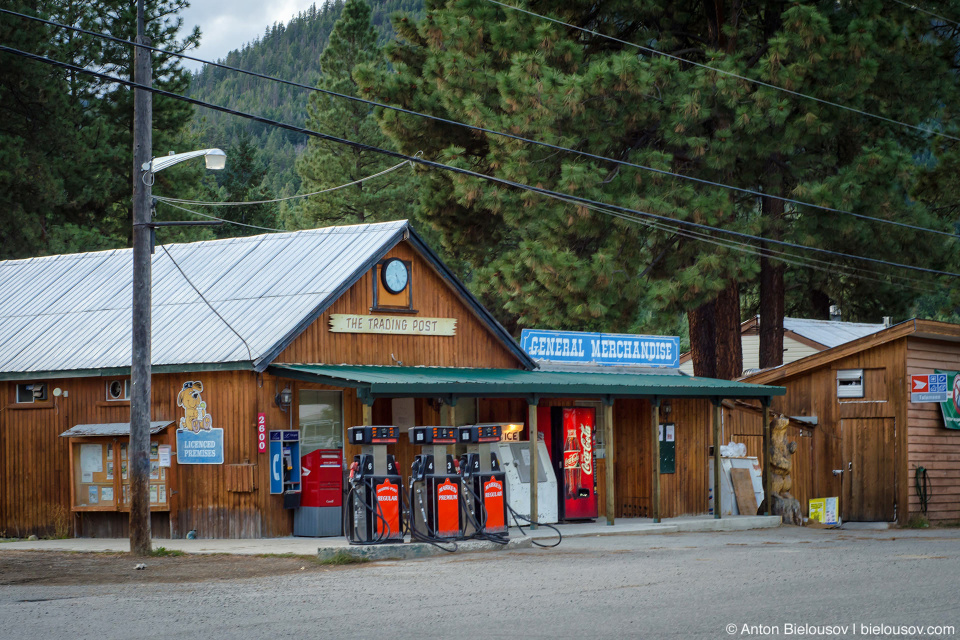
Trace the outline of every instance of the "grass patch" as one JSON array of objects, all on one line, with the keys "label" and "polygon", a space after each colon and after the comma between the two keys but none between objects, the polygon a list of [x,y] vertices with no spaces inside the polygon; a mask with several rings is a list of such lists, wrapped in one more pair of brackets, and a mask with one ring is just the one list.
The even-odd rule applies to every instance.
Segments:
[{"label": "grass patch", "polygon": [[156,557],[177,557],[186,555],[185,552],[179,550],[167,549],[162,546],[156,548],[151,551],[151,556]]},{"label": "grass patch", "polygon": [[322,560],[318,560],[317,563],[321,565],[331,565],[336,566],[356,564],[361,564],[370,562],[370,558],[355,556],[343,551],[337,551],[334,555],[329,558]]},{"label": "grass patch", "polygon": [[920,515],[913,515],[908,521],[903,528],[912,529],[922,529],[930,527],[930,523],[928,519],[924,516]]}]

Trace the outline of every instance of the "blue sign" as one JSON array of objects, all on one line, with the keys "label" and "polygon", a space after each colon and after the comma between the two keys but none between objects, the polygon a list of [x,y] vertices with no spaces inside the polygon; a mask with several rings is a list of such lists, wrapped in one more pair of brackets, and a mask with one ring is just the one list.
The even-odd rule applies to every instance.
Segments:
[{"label": "blue sign", "polygon": [[679,368],[679,338],[671,336],[654,336],[523,329],[521,337],[521,346],[533,360],[575,364],[620,365]]},{"label": "blue sign", "polygon": [[223,428],[213,428],[208,430],[202,430],[196,433],[190,430],[184,430],[178,429],[176,433],[177,447],[177,464],[223,464],[224,460]]}]

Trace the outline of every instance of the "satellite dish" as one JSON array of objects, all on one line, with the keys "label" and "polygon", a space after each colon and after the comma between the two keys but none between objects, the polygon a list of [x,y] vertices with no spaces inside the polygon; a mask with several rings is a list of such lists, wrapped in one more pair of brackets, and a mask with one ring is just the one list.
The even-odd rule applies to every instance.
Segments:
[{"label": "satellite dish", "polygon": [[60,388],[58,387],[53,390],[53,394],[56,398],[57,397],[61,396],[62,392]]}]

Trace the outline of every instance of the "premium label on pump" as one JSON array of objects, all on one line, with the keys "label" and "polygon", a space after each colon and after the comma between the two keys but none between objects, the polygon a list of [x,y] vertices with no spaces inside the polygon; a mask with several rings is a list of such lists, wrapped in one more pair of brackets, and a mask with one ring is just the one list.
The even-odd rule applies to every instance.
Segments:
[{"label": "premium label on pump", "polygon": [[437,485],[437,536],[442,537],[457,537],[459,533],[459,485],[447,479],[441,484]]},{"label": "premium label on pump", "polygon": [[504,510],[503,487],[503,482],[496,477],[491,477],[483,486],[484,507],[486,512],[485,530],[492,533],[496,533],[506,529],[504,522],[505,518]]},{"label": "premium label on pump", "polygon": [[400,504],[399,485],[391,482],[388,477],[382,484],[376,485],[376,497],[380,512],[373,514],[377,535],[390,539],[402,536],[399,516],[400,510]]}]

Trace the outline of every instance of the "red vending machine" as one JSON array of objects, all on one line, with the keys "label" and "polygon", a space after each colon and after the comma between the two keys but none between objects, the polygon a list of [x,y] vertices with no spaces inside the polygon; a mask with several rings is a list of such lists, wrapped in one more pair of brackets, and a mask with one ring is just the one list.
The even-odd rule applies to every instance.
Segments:
[{"label": "red vending machine", "polygon": [[561,521],[594,519],[598,517],[598,507],[596,491],[594,454],[596,419],[595,409],[583,407],[568,408],[552,407],[551,412],[551,455],[557,476],[559,516]]},{"label": "red vending machine", "polygon": [[342,449],[317,449],[301,457],[301,503],[294,515],[294,535],[315,537],[334,536],[342,535],[343,462]]}]

